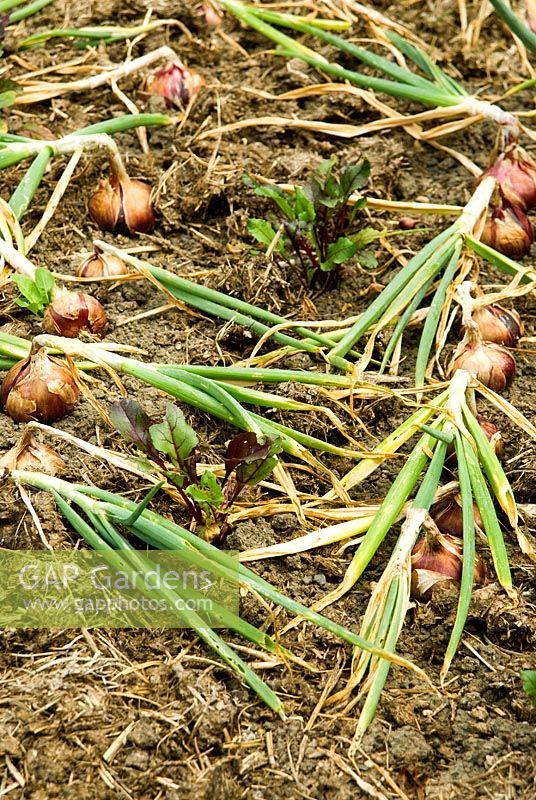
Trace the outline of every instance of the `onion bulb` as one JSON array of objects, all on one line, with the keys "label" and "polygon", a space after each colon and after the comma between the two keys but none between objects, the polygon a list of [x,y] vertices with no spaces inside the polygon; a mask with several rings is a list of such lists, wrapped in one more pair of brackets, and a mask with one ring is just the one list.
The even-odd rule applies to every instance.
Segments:
[{"label": "onion bulb", "polygon": [[515,375],[516,371],[515,361],[509,352],[499,345],[485,342],[468,343],[456,352],[448,367],[446,376],[451,377],[459,369],[466,370],[478,379],[483,384],[496,392],[502,392],[510,386]]},{"label": "onion bulb", "polygon": [[[459,584],[462,572],[463,545],[462,540],[457,537],[428,531],[416,544],[411,555],[411,594],[415,599],[425,602],[429,600],[435,592],[451,584]],[[477,554],[475,558],[474,583],[478,585],[484,584],[485,579],[485,564]]]},{"label": "onion bulb", "polygon": [[514,259],[520,259],[529,253],[534,238],[532,227],[523,210],[504,199],[497,205],[492,207],[490,216],[487,220],[481,239],[483,243],[488,245],[499,252]]},{"label": "onion bulb", "polygon": [[[492,422],[486,419],[479,414],[476,414],[476,418],[492,447],[498,459],[501,460],[503,456],[503,443],[501,434],[499,428]],[[453,444],[449,444],[447,447],[444,465],[448,470],[452,470],[456,469],[457,463],[455,448]]]},{"label": "onion bulb", "polygon": [[483,340],[508,347],[515,347],[523,333],[523,325],[519,314],[513,309],[506,309],[499,305],[495,304],[477,307],[472,313],[472,317],[478,328]]},{"label": "onion bulb", "polygon": [[223,21],[223,13],[221,8],[215,0],[203,0],[200,7],[199,12],[204,16],[206,24],[210,26],[219,26]]},{"label": "onion bulb", "polygon": [[91,295],[81,292],[65,292],[57,295],[45,311],[43,319],[43,327],[45,331],[69,338],[76,338],[83,330],[96,335],[102,336],[107,325],[107,318],[103,307],[99,301]]},{"label": "onion bulb", "polygon": [[0,402],[6,413],[17,422],[27,422],[37,420],[46,423],[52,423],[64,417],[72,411],[79,399],[79,389],[69,368],[65,363],[47,355],[44,349],[39,349],[28,357],[16,363],[5,376],[0,389]]},{"label": "onion bulb", "polygon": [[502,437],[499,428],[491,421],[486,419],[481,415],[477,413],[476,417],[479,424],[493,448],[496,456],[500,460],[502,459],[504,450]]},{"label": "onion bulb", "polygon": [[128,274],[128,269],[125,263],[118,257],[112,254],[103,252],[96,250],[95,253],[86,258],[79,267],[77,273],[78,277],[86,278],[117,277]]},{"label": "onion bulb", "polygon": [[110,178],[101,180],[98,188],[89,200],[88,209],[90,217],[102,230],[114,233],[149,233],[155,228],[156,218],[151,198],[152,190],[150,184],[140,180],[132,179],[125,174],[120,176],[112,167],[112,174]]},{"label": "onion bulb", "polygon": [[180,61],[173,61],[163,68],[156,71],[146,82],[146,90],[151,94],[160,96],[164,98],[168,107],[175,105],[184,108],[188,106],[206,83],[203,77],[196,72],[188,69]]},{"label": "onion bulb", "polygon": [[536,164],[520,146],[514,145],[499,155],[493,164],[484,172],[482,177],[490,175],[495,178],[504,197],[513,205],[524,211],[528,211],[536,205]]}]

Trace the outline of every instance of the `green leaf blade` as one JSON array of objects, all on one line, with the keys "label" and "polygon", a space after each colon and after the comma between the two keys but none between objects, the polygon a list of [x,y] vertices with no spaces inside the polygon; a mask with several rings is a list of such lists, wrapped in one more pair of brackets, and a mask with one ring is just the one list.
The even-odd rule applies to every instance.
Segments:
[{"label": "green leaf blade", "polygon": [[160,452],[168,456],[176,467],[181,468],[197,446],[198,440],[194,430],[188,425],[182,411],[173,404],[169,403],[166,408],[166,413],[164,422],[151,425],[149,429],[149,436],[154,447]]}]

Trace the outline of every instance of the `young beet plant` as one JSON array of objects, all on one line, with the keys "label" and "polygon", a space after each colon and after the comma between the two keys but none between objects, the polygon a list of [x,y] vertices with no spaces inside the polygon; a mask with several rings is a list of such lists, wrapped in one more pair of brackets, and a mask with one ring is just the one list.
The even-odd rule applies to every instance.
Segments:
[{"label": "young beet plant", "polygon": [[246,184],[254,188],[256,194],[272,201],[273,211],[269,220],[254,218],[248,219],[248,232],[277,258],[296,265],[301,271],[302,278],[307,286],[325,289],[339,282],[346,264],[355,258],[362,267],[371,268],[376,266],[375,256],[366,246],[383,234],[363,224],[360,213],[366,204],[366,199],[361,197],[352,205],[348,204],[350,197],[363,187],[370,173],[370,164],[364,160],[355,165],[343,167],[337,175],[335,158],[322,163],[303,187],[295,186],[292,195],[282,191],[279,187],[261,184],[247,175],[244,180]]},{"label": "young beet plant", "polygon": [[222,483],[210,469],[199,475],[197,468],[200,454],[198,437],[192,427],[187,423],[181,410],[171,403],[167,405],[164,421],[156,424],[146,413],[141,405],[135,400],[121,400],[109,409],[110,419],[120,433],[139,448],[158,469],[166,479],[175,486],[199,534],[213,543],[222,544],[229,530],[227,519],[231,508],[246,485],[255,485],[267,478],[277,463],[276,455],[281,449],[278,442],[251,432],[241,433],[229,442],[225,457],[225,476]]},{"label": "young beet plant", "polygon": [[520,674],[523,686],[524,691],[530,699],[534,708],[536,709],[536,670],[522,670]]},{"label": "young beet plant", "polygon": [[34,280],[25,275],[19,274],[13,274],[11,279],[16,285],[19,291],[19,296],[14,299],[16,305],[29,311],[33,314],[39,316],[43,316],[44,312],[51,304],[55,287],[55,280],[52,274],[49,270],[39,268],[36,270]]}]

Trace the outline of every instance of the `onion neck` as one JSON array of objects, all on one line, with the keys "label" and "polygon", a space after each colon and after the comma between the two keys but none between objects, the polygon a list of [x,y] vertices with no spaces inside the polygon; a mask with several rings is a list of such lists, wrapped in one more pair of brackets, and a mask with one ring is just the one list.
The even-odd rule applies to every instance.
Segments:
[{"label": "onion neck", "polygon": [[485,218],[486,213],[494,191],[497,184],[496,177],[487,174],[478,184],[472,196],[463,211],[457,223],[463,235],[473,235],[478,239],[477,232],[480,234]]}]

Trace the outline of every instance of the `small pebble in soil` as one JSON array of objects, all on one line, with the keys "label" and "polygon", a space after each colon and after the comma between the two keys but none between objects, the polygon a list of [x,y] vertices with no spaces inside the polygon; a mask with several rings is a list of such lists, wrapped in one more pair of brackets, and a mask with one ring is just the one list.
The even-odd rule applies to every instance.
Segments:
[{"label": "small pebble in soil", "polygon": [[149,752],[137,749],[128,753],[125,758],[124,764],[125,766],[141,770],[146,770],[149,765]]},{"label": "small pebble in soil", "polygon": [[398,227],[402,230],[411,230],[416,227],[418,221],[410,217],[401,217],[398,223]]},{"label": "small pebble in soil", "polygon": [[399,767],[409,766],[418,762],[427,760],[432,755],[432,748],[421,733],[409,725],[405,725],[397,730],[392,731],[389,740],[389,745],[393,762]]},{"label": "small pebble in soil", "polygon": [[155,748],[162,737],[160,729],[158,725],[146,720],[139,720],[130,732],[128,736],[128,740],[139,748],[146,749],[151,749]]},{"label": "small pebble in soil", "polygon": [[480,692],[468,692],[460,697],[459,706],[462,708],[470,710],[477,707],[481,702],[482,698]]},{"label": "small pebble in soil", "polygon": [[272,527],[274,531],[281,532],[291,531],[296,528],[298,523],[296,518],[294,514],[288,513],[274,516],[272,520]]}]

